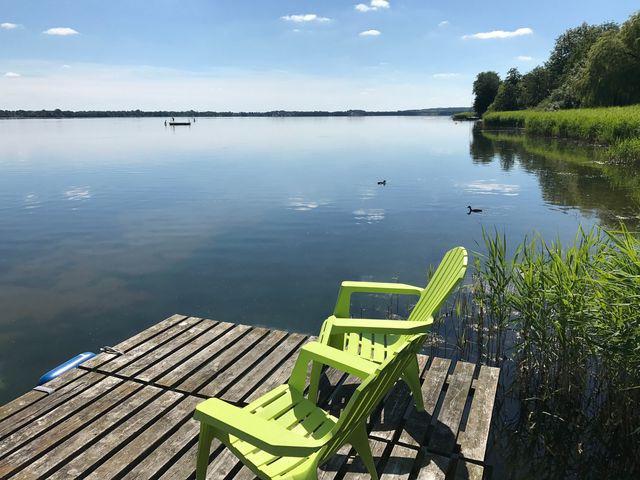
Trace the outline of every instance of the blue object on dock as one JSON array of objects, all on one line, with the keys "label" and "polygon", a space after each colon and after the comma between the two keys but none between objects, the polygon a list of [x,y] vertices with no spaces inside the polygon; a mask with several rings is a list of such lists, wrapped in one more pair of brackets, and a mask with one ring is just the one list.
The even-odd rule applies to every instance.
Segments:
[{"label": "blue object on dock", "polygon": [[82,363],[95,356],[95,354],[91,352],[84,352],[63,363],[41,376],[38,382],[38,385],[41,385],[54,379],[55,378],[71,369],[76,367]]}]

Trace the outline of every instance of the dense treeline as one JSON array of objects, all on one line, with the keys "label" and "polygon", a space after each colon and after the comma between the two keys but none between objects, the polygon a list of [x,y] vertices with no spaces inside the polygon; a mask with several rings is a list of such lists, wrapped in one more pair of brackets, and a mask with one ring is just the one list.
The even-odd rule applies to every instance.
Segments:
[{"label": "dense treeline", "polygon": [[633,15],[621,25],[612,22],[595,25],[584,24],[568,30],[557,38],[548,60],[525,74],[521,74],[517,68],[510,69],[503,81],[495,71],[481,72],[473,83],[474,101],[474,110],[481,115],[488,111],[509,111],[527,109],[551,110],[603,106],[621,106],[640,103],[640,12]]},{"label": "dense treeline", "polygon": [[434,108],[392,111],[372,111],[356,110],[336,111],[332,112],[326,111],[285,111],[281,110],[265,112],[230,112],[196,111],[192,110],[184,111],[143,111],[139,110],[121,111],[72,111],[56,109],[52,110],[0,110],[0,118],[97,118],[120,117],[220,117],[317,117],[334,116],[338,117],[373,116],[448,116],[469,110],[469,107],[445,107],[443,108]]}]

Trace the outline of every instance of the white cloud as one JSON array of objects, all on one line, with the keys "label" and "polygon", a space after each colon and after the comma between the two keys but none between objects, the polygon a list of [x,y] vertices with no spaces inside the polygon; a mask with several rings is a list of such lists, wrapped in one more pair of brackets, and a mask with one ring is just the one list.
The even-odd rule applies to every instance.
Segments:
[{"label": "white cloud", "polygon": [[439,73],[431,75],[434,78],[452,78],[457,77],[461,74],[455,73]]},{"label": "white cloud", "polygon": [[449,25],[451,23],[447,20],[442,20],[444,21],[439,22],[438,27],[444,27]]},{"label": "white cloud", "polygon": [[509,38],[533,34],[534,33],[532,29],[528,27],[520,28],[513,31],[508,31],[498,30],[487,32],[482,32],[470,35],[465,35],[461,38],[465,40],[470,39],[478,39],[482,40],[489,39],[500,39]]},{"label": "white cloud", "polygon": [[65,36],[76,35],[80,33],[72,28],[66,27],[56,27],[43,31],[43,33],[48,35],[63,36]]},{"label": "white cloud", "polygon": [[68,69],[72,68],[72,66],[68,64],[63,64],[61,67],[61,68]]},{"label": "white cloud", "polygon": [[528,62],[533,60],[533,57],[529,56],[521,55],[516,57],[516,59],[520,61]]},{"label": "white cloud", "polygon": [[14,72],[9,71],[11,72],[6,72],[4,75],[4,77],[14,78],[21,77],[21,74]]},{"label": "white cloud", "polygon": [[319,16],[316,14],[298,14],[296,15],[288,15],[280,17],[282,20],[289,21],[297,23],[314,22],[318,22],[322,23],[324,22],[328,22],[332,19],[325,17]]},{"label": "white cloud", "polygon": [[377,36],[381,35],[381,32],[379,30],[371,29],[372,30],[367,30],[360,33],[358,34],[361,36]]},{"label": "white cloud", "polygon": [[10,30],[19,28],[21,25],[13,23],[7,22],[5,22],[0,24],[0,28],[7,30]]},{"label": "white cloud", "polygon": [[360,12],[364,12],[375,11],[381,9],[390,9],[390,2],[386,0],[371,0],[369,5],[362,3],[355,5],[355,9]]}]

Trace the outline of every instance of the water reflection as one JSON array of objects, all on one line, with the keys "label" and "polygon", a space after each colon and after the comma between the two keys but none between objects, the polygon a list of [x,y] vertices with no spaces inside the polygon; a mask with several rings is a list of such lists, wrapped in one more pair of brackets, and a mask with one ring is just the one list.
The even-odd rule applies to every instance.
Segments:
[{"label": "water reflection", "polygon": [[[516,164],[537,177],[543,197],[549,203],[558,207],[558,211],[567,212],[576,207],[585,214],[595,214],[603,225],[615,227],[622,221],[631,226],[639,225],[640,217],[637,210],[640,205],[640,172],[637,167],[625,165],[612,165],[603,159],[601,150],[591,147],[556,139],[534,138],[513,131],[497,130],[484,130],[475,126],[470,147],[471,156],[475,164],[489,164],[497,160],[504,171],[510,171]],[[468,185],[468,188],[475,188],[484,193],[494,193],[505,187],[509,192],[504,194],[517,194],[517,186],[502,186],[485,181]]]},{"label": "water reflection", "polygon": [[[625,174],[613,180],[592,166],[571,163],[526,150],[521,143],[471,132],[471,125],[440,118],[412,118],[320,119],[201,119],[190,129],[170,132],[157,119],[33,120],[0,122],[0,327],[0,403],[28,390],[42,373],[79,352],[114,343],[174,313],[179,313],[316,334],[323,319],[331,312],[339,284],[347,279],[425,284],[425,270],[455,244],[476,249],[484,228],[503,230],[508,237],[520,239],[535,229],[547,236],[571,239],[579,225],[590,226],[604,218],[635,215],[626,205]],[[481,214],[467,215],[467,205],[484,210]]]}]

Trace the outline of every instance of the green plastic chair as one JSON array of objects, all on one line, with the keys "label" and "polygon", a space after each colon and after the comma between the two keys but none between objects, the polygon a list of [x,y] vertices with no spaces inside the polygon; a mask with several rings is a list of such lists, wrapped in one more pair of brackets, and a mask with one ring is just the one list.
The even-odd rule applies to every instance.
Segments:
[{"label": "green plastic chair", "polygon": [[[198,480],[205,480],[212,439],[217,438],[260,478],[284,480],[317,479],[317,468],[325,462],[345,444],[352,444],[374,480],[378,478],[366,431],[366,420],[386,393],[390,390],[415,355],[414,351],[424,340],[423,335],[416,335],[414,339],[391,351],[381,365],[316,342],[309,343],[301,349],[288,383],[276,388],[242,409],[215,398],[204,401],[196,407],[194,418],[200,422],[200,429],[196,476]],[[353,394],[339,418],[335,418],[303,395],[309,362],[321,369],[325,364],[363,379]]]},{"label": "green plastic chair", "polygon": [[[462,247],[456,247],[447,252],[425,288],[396,283],[386,283],[346,281],[342,283],[333,315],[323,322],[319,338],[320,342],[370,361],[379,363],[385,360],[390,349],[396,349],[415,334],[426,334],[433,322],[433,316],[450,294],[462,280],[466,272],[468,257],[466,249]],[[351,295],[358,292],[416,295],[420,298],[406,321],[399,320],[355,319],[350,318],[350,307]],[[410,388],[418,411],[424,411],[417,359],[415,355],[401,376]],[[316,398],[321,370],[314,366],[311,375],[310,398]]]}]

